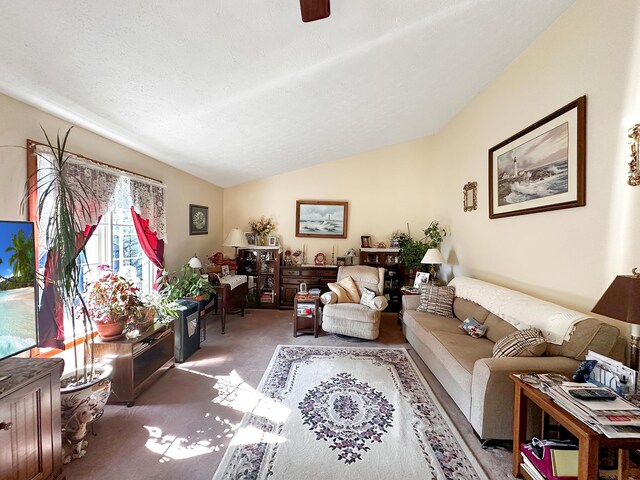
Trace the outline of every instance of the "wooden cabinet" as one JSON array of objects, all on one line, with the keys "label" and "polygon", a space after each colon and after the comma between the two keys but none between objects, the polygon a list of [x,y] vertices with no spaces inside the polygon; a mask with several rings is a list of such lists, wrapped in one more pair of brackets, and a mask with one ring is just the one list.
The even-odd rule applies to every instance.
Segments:
[{"label": "wooden cabinet", "polygon": [[0,381],[0,478],[4,480],[64,480],[62,472],[61,414],[60,381],[64,363],[61,359],[8,358],[0,362],[0,377],[11,375],[8,379]]},{"label": "wooden cabinet", "polygon": [[142,390],[161,373],[165,372],[167,368],[172,367],[174,358],[174,332],[166,326],[158,323],[137,338],[108,341],[96,340],[95,345],[95,355],[113,368],[112,381],[112,390],[109,402],[125,402],[129,407],[133,405],[135,399]]},{"label": "wooden cabinet", "polygon": [[280,294],[278,288],[280,281],[280,266],[281,256],[280,247],[253,246],[248,248],[242,248],[238,249],[238,272],[243,275],[247,275],[248,281],[247,307],[252,308],[278,308],[280,304]]},{"label": "wooden cabinet", "polygon": [[397,312],[401,310],[402,297],[400,289],[403,285],[404,277],[404,269],[399,258],[399,248],[361,248],[360,253],[360,264],[363,265],[385,268],[384,296],[388,299],[389,304],[386,310]]},{"label": "wooden cabinet", "polygon": [[326,284],[336,282],[338,267],[333,265],[327,266],[303,265],[301,266],[283,266],[281,270],[280,297],[280,307],[284,309],[290,309],[294,307],[294,299],[301,283],[305,283],[308,291],[314,288],[319,288],[322,294],[329,290]]}]

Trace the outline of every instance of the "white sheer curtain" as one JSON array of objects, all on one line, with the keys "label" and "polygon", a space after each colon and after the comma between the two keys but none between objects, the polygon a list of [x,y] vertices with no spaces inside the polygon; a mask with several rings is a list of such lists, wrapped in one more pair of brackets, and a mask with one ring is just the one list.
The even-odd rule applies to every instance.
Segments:
[{"label": "white sheer curtain", "polygon": [[[161,183],[99,164],[90,161],[70,154],[63,173],[67,181],[72,184],[81,185],[88,190],[91,199],[89,215],[79,219],[88,225],[97,225],[99,217],[116,208],[129,208],[133,206],[136,212],[149,222],[149,230],[155,231],[159,240],[167,241],[166,224],[166,187]],[[38,145],[36,149],[38,164],[39,177],[46,182],[46,176],[50,174],[53,167],[54,158],[50,149],[46,146]],[[46,225],[51,208],[44,207],[40,225]],[[45,232],[41,228],[40,235],[40,244],[44,245],[44,238]],[[81,209],[77,211],[82,214]]]}]

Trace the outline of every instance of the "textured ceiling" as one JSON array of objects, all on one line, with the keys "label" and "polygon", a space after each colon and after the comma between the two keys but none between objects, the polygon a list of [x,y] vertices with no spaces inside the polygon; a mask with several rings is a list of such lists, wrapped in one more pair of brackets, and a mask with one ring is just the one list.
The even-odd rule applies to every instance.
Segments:
[{"label": "textured ceiling", "polygon": [[67,1],[35,0],[7,1],[0,3],[0,88],[2,92],[223,187],[335,159],[432,134],[439,129],[545,30],[575,0],[332,0],[330,18],[306,24],[301,21],[298,0],[188,0],[161,2],[154,0]]}]

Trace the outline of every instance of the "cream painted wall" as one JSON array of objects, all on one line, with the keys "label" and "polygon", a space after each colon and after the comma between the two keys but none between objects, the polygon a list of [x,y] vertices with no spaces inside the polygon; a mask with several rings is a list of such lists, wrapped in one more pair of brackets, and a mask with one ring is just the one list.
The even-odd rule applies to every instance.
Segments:
[{"label": "cream painted wall", "polygon": [[[616,274],[628,274],[633,266],[640,266],[640,189],[627,186],[626,175],[629,152],[627,130],[640,119],[640,1],[619,0],[614,8],[598,0],[578,0],[561,18],[435,136],[226,189],[224,193],[224,232],[236,227],[247,229],[247,222],[265,215],[275,220],[286,247],[300,248],[306,242],[312,255],[318,251],[330,252],[335,244],[341,255],[348,247],[357,247],[363,233],[387,242],[391,231],[409,226],[414,236],[436,218],[450,231],[441,248],[449,263],[444,268],[444,276],[469,275],[514,288],[588,313]],[[488,149],[585,93],[587,98],[587,203],[585,207],[492,220],[488,219]],[[294,237],[295,205],[296,199],[333,199],[350,201],[349,239],[338,241],[302,239]],[[479,185],[479,210],[463,213],[462,186],[475,179]]]},{"label": "cream painted wall", "polygon": [[[443,250],[449,261],[448,276],[464,274],[506,285],[588,313],[617,274],[630,274],[632,266],[640,266],[640,188],[627,186],[626,176],[629,153],[627,130],[640,119],[640,3],[634,0],[623,0],[612,4],[595,0],[578,0],[564,15],[435,137],[435,154],[440,160],[455,159],[453,163],[435,162],[433,173],[441,181],[436,184],[438,201],[434,214],[450,226],[451,232]],[[488,149],[582,95],[587,95],[587,203],[585,207],[492,220],[488,219]],[[479,210],[465,214],[458,205],[463,185],[474,180],[479,182]]]},{"label": "cream painted wall", "polygon": [[[175,270],[195,253],[202,259],[219,249],[222,242],[222,210],[223,194],[222,189],[135,151],[80,128],[74,128],[70,137],[68,149],[73,152],[163,181],[167,186],[167,219],[168,241],[165,247],[165,259],[168,270]],[[69,127],[68,123],[4,95],[0,95],[0,146],[14,145],[25,146],[27,138],[39,141],[44,141],[40,125],[52,136],[59,129],[62,133]],[[26,160],[24,148],[0,148],[0,219],[17,220],[27,219],[20,212],[20,201],[23,195],[26,178]],[[209,206],[209,235],[188,236],[188,209],[190,203]]]},{"label": "cream painted wall", "polygon": [[[330,260],[334,247],[337,255],[342,255],[350,248],[360,248],[360,235],[371,235],[374,242],[384,241],[388,246],[391,234],[395,230],[406,230],[408,221],[412,234],[416,236],[427,227],[431,220],[429,209],[431,194],[430,179],[424,176],[429,170],[428,165],[434,160],[429,157],[432,139],[426,138],[283,174],[224,189],[224,234],[236,227],[250,232],[248,222],[264,216],[269,217],[277,224],[276,234],[280,235],[285,248],[300,249],[306,244],[309,254],[307,260],[312,263],[314,255],[319,252],[325,253]],[[320,239],[295,237],[296,200],[332,200],[349,202],[347,239]],[[224,253],[231,254],[233,249],[227,249]]]}]

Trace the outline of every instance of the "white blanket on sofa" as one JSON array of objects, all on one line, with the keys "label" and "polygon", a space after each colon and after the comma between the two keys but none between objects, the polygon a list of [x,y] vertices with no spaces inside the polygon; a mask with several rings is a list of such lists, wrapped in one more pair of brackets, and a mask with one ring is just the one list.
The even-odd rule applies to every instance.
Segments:
[{"label": "white blanket on sofa", "polygon": [[590,316],[530,296],[519,292],[467,277],[456,277],[448,284],[455,287],[455,295],[479,304],[491,312],[520,330],[533,327],[541,330],[547,342],[554,344],[561,345],[564,340],[568,340],[576,323],[581,320],[588,318]]}]

